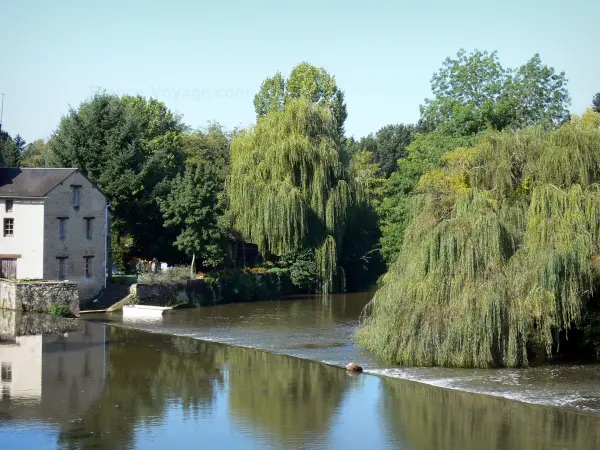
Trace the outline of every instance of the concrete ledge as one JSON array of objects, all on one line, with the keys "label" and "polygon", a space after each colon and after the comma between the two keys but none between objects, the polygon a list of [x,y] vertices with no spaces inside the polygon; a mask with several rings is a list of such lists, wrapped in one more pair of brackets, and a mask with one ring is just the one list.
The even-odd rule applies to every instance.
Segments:
[{"label": "concrete ledge", "polygon": [[161,317],[166,312],[174,310],[172,307],[165,307],[145,305],[127,305],[123,307],[123,317]]}]

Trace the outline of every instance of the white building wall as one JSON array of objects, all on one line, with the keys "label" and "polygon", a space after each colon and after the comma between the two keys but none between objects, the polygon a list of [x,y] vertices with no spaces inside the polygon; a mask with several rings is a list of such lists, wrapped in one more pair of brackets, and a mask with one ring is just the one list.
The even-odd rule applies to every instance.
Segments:
[{"label": "white building wall", "polygon": [[[0,199],[0,255],[21,255],[17,259],[17,279],[42,279],[44,275],[44,199],[22,199],[14,198],[12,212],[6,212],[6,199]],[[4,218],[14,218],[14,236],[4,236]]]}]

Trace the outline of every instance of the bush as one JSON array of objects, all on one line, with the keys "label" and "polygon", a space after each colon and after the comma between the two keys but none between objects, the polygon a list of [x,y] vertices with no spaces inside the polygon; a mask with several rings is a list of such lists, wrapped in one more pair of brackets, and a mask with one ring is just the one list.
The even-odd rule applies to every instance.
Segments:
[{"label": "bush", "polygon": [[140,273],[138,277],[138,282],[148,284],[170,284],[185,281],[190,279],[190,271],[189,267],[183,266],[178,266],[166,271]]},{"label": "bush", "polygon": [[264,300],[274,298],[292,291],[293,287],[290,281],[288,269],[274,268],[268,269],[264,267],[254,267],[256,268],[236,269],[226,270],[205,275],[205,283],[211,288],[216,299],[228,301],[247,301]]},{"label": "bush", "polygon": [[63,304],[52,304],[48,309],[47,313],[50,315],[58,317],[71,317],[73,316],[67,306]]},{"label": "bush", "polygon": [[288,252],[281,257],[278,264],[283,268],[288,270],[291,282],[300,290],[306,292],[314,292],[317,288],[317,270],[314,252],[311,248],[303,250]]}]

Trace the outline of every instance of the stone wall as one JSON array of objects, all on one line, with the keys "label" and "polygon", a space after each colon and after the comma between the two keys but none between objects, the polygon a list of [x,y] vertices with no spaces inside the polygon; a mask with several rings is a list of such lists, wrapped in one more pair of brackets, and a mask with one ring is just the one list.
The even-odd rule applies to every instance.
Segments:
[{"label": "stone wall", "polygon": [[42,282],[26,281],[16,282],[4,280],[0,280],[0,308],[26,312],[38,312],[45,313],[49,312],[52,305],[61,306],[66,306],[74,317],[79,315],[79,301],[78,288],[76,283],[66,282]]},{"label": "stone wall", "polygon": [[12,338],[20,336],[27,336],[45,334],[60,334],[77,330],[79,326],[79,319],[56,317],[43,314],[31,314],[5,309],[0,309],[0,337],[5,338]]},{"label": "stone wall", "polygon": [[203,279],[192,279],[170,283],[140,283],[132,285],[129,293],[138,298],[139,304],[159,306],[171,305],[185,303],[196,303],[199,305],[208,305],[213,298],[212,291]]},{"label": "stone wall", "polygon": [[169,283],[139,283],[131,286],[130,294],[138,298],[138,304],[158,306],[171,306],[181,304],[187,304],[191,306],[205,306],[228,303],[268,300],[296,292],[288,278],[273,274],[257,275],[239,271],[231,275],[223,276],[217,279],[200,279],[180,280]]}]

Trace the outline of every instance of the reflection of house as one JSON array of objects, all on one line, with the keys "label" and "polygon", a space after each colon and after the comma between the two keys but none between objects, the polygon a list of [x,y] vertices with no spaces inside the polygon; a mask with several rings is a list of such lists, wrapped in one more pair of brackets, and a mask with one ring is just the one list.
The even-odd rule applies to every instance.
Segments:
[{"label": "reflection of house", "polygon": [[[104,389],[106,374],[105,345],[106,341],[105,326],[82,321],[69,321],[64,333],[56,324],[51,327],[53,334],[42,334],[43,324],[36,330],[24,330],[19,328],[19,324],[25,323],[16,312],[0,309],[0,357],[2,397],[0,404],[0,416],[9,420],[26,420],[59,417],[65,420],[70,420],[84,414]],[[21,335],[37,331],[41,333],[34,335]],[[13,328],[12,336],[7,333],[7,328]]]},{"label": "reflection of house", "polygon": [[90,299],[105,287],[107,256],[107,233],[108,209],[106,197],[77,169],[19,168],[2,168],[0,170],[0,272],[0,278],[69,280],[78,283],[80,299]]},{"label": "reflection of house", "polygon": [[1,373],[0,380],[3,398],[26,397],[40,398],[42,390],[42,335],[36,336],[21,336],[15,337],[14,341],[0,341],[0,369]]}]

